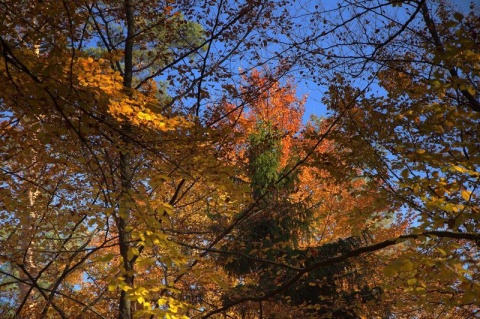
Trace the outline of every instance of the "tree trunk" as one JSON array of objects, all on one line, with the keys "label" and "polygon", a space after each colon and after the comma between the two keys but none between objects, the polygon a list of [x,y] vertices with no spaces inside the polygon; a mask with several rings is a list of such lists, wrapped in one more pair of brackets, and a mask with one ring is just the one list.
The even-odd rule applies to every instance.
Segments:
[{"label": "tree trunk", "polygon": [[[119,214],[117,220],[117,226],[119,234],[119,242],[120,254],[123,260],[124,275],[125,282],[128,286],[133,287],[134,281],[134,273],[133,275],[134,262],[128,259],[128,252],[130,248],[130,233],[127,228],[131,215],[129,203],[129,195],[132,189],[132,171],[130,162],[131,158],[128,145],[129,141],[126,137],[131,131],[127,123],[122,129],[122,133],[124,134],[123,141],[125,149],[121,150],[120,155],[120,167],[121,193],[119,207]],[[127,37],[125,43],[125,53],[124,57],[125,61],[124,78],[123,84],[126,89],[130,89],[132,85],[133,69],[133,55],[134,15],[134,10],[132,0],[126,0],[124,9],[126,16]],[[119,319],[132,319],[132,302],[128,297],[128,293],[122,290],[120,295],[119,306]]]}]

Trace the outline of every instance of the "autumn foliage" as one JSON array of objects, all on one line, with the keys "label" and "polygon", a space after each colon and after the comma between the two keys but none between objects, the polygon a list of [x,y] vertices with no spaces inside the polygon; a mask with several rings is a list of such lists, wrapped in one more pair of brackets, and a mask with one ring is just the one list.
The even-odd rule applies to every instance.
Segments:
[{"label": "autumn foliage", "polygon": [[[0,2],[0,162],[0,318],[414,318],[474,318],[480,311],[478,184],[479,180],[480,46],[478,7],[457,8],[445,1],[343,1],[335,9],[297,1],[214,1],[210,4],[184,1],[15,1]],[[323,92],[321,102],[298,93],[305,82]],[[326,106],[329,112],[306,119],[305,111],[313,106]]]}]

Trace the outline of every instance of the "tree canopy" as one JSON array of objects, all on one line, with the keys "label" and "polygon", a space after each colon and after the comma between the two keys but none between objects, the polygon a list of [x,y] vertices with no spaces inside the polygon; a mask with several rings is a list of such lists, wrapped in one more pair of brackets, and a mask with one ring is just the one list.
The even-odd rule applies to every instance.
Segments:
[{"label": "tree canopy", "polygon": [[[0,160],[0,317],[11,318],[472,318],[480,315],[480,191],[480,9],[474,4],[461,7],[445,0],[365,0],[326,2],[301,0],[197,1],[155,0],[59,1],[7,0],[0,2]],[[306,88],[323,96],[318,102],[298,93]],[[306,119],[305,114],[323,106],[328,112]]]}]

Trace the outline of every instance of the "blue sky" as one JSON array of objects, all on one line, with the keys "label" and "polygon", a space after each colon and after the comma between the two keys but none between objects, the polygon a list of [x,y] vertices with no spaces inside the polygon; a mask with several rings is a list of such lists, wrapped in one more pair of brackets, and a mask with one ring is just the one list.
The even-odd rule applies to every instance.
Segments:
[{"label": "blue sky", "polygon": [[[321,101],[324,96],[324,93],[327,88],[318,85],[308,80],[297,78],[297,95],[300,97],[306,95],[308,96],[305,106],[304,123],[313,115],[320,117],[327,115],[327,108]],[[451,2],[461,10],[468,13],[471,2],[478,7],[480,7],[480,0],[452,0]],[[323,1],[322,6],[326,9],[333,9],[342,1],[336,0],[332,0],[330,1]],[[371,87],[374,94],[382,94],[382,89],[375,85]],[[358,81],[354,84],[361,85],[365,82]],[[311,4],[314,5],[316,1]]]}]

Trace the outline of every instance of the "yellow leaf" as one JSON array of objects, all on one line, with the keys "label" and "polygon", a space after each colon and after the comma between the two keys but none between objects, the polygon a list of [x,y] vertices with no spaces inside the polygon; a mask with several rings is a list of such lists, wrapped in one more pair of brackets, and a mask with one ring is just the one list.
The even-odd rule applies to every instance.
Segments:
[{"label": "yellow leaf", "polygon": [[462,190],[461,192],[461,196],[465,201],[469,201],[471,196],[471,192],[470,191]]},{"label": "yellow leaf", "polygon": [[139,112],[137,115],[137,117],[141,120],[151,121],[154,118],[151,115],[143,112]]},{"label": "yellow leaf", "polygon": [[456,165],[454,165],[452,169],[454,170],[452,171],[456,171],[461,173],[465,172],[465,169],[463,167]]},{"label": "yellow leaf", "polygon": [[95,259],[97,262],[101,262],[105,263],[110,261],[111,260],[115,257],[115,254],[111,253],[108,253],[102,256],[100,256]]},{"label": "yellow leaf", "polygon": [[413,278],[411,278],[407,280],[408,285],[411,286],[415,285],[417,281],[417,279]]},{"label": "yellow leaf", "polygon": [[472,86],[468,86],[467,90],[468,92],[469,93],[474,96],[475,96],[476,92],[476,89]]},{"label": "yellow leaf", "polygon": [[457,12],[454,13],[454,18],[458,21],[462,21],[464,17],[461,13]]},{"label": "yellow leaf", "polygon": [[128,261],[132,260],[134,258],[134,254],[132,250],[130,248],[127,253],[127,257]]},{"label": "yellow leaf", "polygon": [[478,296],[474,291],[470,290],[463,295],[462,299],[462,303],[468,304],[470,303],[474,303],[478,300]]}]

